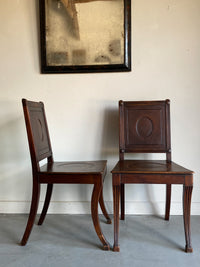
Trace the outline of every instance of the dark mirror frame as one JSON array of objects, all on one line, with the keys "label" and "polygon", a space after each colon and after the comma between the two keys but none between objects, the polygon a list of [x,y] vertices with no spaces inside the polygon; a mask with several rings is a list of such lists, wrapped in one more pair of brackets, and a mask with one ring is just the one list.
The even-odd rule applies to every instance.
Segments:
[{"label": "dark mirror frame", "polygon": [[51,66],[47,65],[46,52],[46,31],[45,4],[45,0],[39,0],[40,14],[40,33],[41,55],[41,73],[47,74],[56,73],[82,73],[113,72],[124,72],[131,71],[131,0],[123,0],[124,2],[124,64],[112,64],[90,65],[60,65],[62,66],[54,65]]}]

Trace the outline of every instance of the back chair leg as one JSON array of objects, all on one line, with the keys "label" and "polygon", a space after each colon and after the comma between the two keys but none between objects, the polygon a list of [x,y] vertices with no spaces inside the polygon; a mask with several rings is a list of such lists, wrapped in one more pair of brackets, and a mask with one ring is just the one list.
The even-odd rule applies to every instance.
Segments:
[{"label": "back chair leg", "polygon": [[121,220],[125,220],[125,188],[124,184],[121,184],[121,195],[120,193],[121,201]]},{"label": "back chair leg", "polygon": [[183,217],[184,221],[185,237],[186,241],[185,252],[193,252],[191,241],[191,237],[190,220],[190,214],[191,202],[191,198],[192,194],[193,186],[185,186],[184,184],[183,189]]},{"label": "back chair leg", "polygon": [[101,181],[100,182],[96,182],[94,185],[91,202],[91,211],[94,227],[97,234],[99,238],[103,245],[105,251],[106,250],[110,250],[110,246],[103,234],[100,226],[98,214],[98,204],[101,192],[102,192],[103,185]]},{"label": "back chair leg", "polygon": [[171,199],[171,184],[166,184],[166,203],[165,216],[165,220],[169,220],[170,213]]},{"label": "back chair leg", "polygon": [[53,184],[48,184],[47,187],[46,195],[44,204],[43,209],[38,222],[38,225],[42,225],[43,222],[46,216],[50,201],[52,194]]},{"label": "back chair leg", "polygon": [[111,224],[112,222],[107,212],[104,201],[103,196],[103,189],[102,189],[100,194],[99,201],[100,206],[102,211],[104,215],[107,220],[107,224]]},{"label": "back chair leg", "polygon": [[[27,242],[33,227],[33,226],[37,212],[39,200],[40,194],[40,184],[36,182],[33,182],[32,199],[30,211],[28,220],[27,224],[23,237],[21,241],[21,245],[24,246],[25,246]],[[32,179],[35,180],[37,179]]]}]

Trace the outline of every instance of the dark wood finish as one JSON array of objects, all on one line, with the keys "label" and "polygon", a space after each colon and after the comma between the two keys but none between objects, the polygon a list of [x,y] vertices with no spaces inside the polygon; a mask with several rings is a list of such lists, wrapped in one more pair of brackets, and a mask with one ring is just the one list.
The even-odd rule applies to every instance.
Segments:
[{"label": "dark wood finish", "polygon": [[[131,0],[124,0],[124,64],[119,64],[85,65],[75,65],[67,66],[63,65],[59,66],[50,66],[47,64],[46,47],[46,32],[45,9],[45,0],[39,0],[40,8],[40,28],[41,62],[41,73],[46,73],[50,74],[59,73],[88,73],[111,72],[124,72],[131,71]],[[97,1],[93,0],[91,1]],[[73,0],[72,3],[73,5]]]},{"label": "dark wood finish", "polygon": [[191,234],[190,221],[190,217],[191,201],[193,186],[189,186],[185,185],[183,187],[183,213],[184,221],[185,237],[186,241],[185,250],[187,252],[193,252],[191,241]]},{"label": "dark wood finish", "polygon": [[125,202],[124,204],[125,200],[125,187],[124,183],[121,183],[121,189],[120,187],[121,193],[121,199],[120,197],[121,203],[121,220],[124,220],[125,218]]},{"label": "dark wood finish", "polygon": [[42,225],[44,221],[49,205],[51,199],[53,187],[53,184],[47,184],[47,190],[45,199],[43,209],[38,222],[38,225]]},{"label": "dark wood finish", "polygon": [[[106,173],[106,166],[107,162],[104,160],[96,161],[63,162],[54,162],[50,139],[48,129],[43,102],[34,102],[24,99],[22,100],[29,145],[32,165],[33,181],[33,187],[31,207],[27,225],[23,237],[21,241],[21,245],[26,245],[29,237],[36,217],[40,193],[40,184],[47,184],[47,190],[43,208],[38,224],[38,225],[42,225],[47,212],[52,194],[53,184],[93,184],[94,186],[91,201],[91,212],[95,230],[99,238],[103,245],[104,250],[109,250],[110,246],[103,234],[100,225],[98,215],[98,202],[108,223],[112,223],[105,207],[103,197],[103,183]],[[46,158],[48,162],[41,167],[40,167],[39,162]]]},{"label": "dark wood finish", "polygon": [[113,185],[113,200],[114,206],[113,211],[114,209],[114,242],[113,249],[114,251],[119,252],[120,250],[118,239],[119,231],[119,208],[120,190],[120,175],[118,174],[114,174],[113,172],[113,177],[112,181]]},{"label": "dark wood finish", "polygon": [[[121,197],[121,219],[125,220],[125,190],[124,188],[125,184],[135,183],[158,184],[166,184],[166,199],[165,220],[169,220],[171,199],[171,188],[172,184],[183,184],[183,213],[186,243],[185,250],[187,252],[192,252],[190,225],[190,211],[193,182],[193,172],[171,161],[171,149],[170,126],[170,100],[164,101],[126,101],[128,102],[119,101],[119,160],[118,162],[112,171],[113,181],[114,215],[114,251],[120,251],[119,242],[119,200]],[[166,160],[126,160],[124,156],[125,153],[166,153]]]},{"label": "dark wood finish", "polygon": [[102,211],[104,215],[107,220],[107,224],[111,224],[112,222],[109,216],[105,207],[103,196],[103,190],[101,190],[99,199],[99,203]]},{"label": "dark wood finish", "polygon": [[166,184],[166,200],[165,215],[165,220],[169,220],[170,213],[171,199],[171,184]]}]

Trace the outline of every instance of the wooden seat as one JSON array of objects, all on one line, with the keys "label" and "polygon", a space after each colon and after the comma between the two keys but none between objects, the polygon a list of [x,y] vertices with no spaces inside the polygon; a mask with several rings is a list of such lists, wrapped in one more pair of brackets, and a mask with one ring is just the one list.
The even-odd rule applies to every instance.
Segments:
[{"label": "wooden seat", "polygon": [[[53,184],[94,184],[94,186],[91,201],[91,211],[94,227],[99,238],[102,243],[105,250],[109,250],[110,246],[103,234],[100,225],[98,215],[98,202],[104,215],[107,220],[107,223],[112,223],[105,208],[103,197],[103,183],[106,173],[106,166],[107,162],[102,160],[103,161],[58,162],[54,162],[53,157],[46,118],[45,115],[44,106],[42,102],[37,102],[27,101],[26,99],[22,99],[24,113],[27,131],[32,165],[33,181],[32,201],[27,225],[20,245],[26,245],[28,239],[30,235],[33,226],[37,211],[40,193],[40,184],[47,184],[47,191],[43,209],[39,219],[38,225],[42,224],[45,218],[48,208],[52,193]],[[47,163],[40,167],[39,162],[44,159],[47,159]]]},{"label": "wooden seat", "polygon": [[[149,184],[166,184],[166,200],[165,219],[169,220],[171,196],[171,184],[183,184],[183,213],[186,242],[185,251],[192,252],[191,236],[190,229],[190,210],[193,185],[193,172],[178,165],[171,160],[170,122],[170,101],[119,101],[119,161],[112,171],[114,206],[114,251],[118,251],[120,250],[118,238],[119,232],[119,202],[121,198],[121,219],[125,220],[125,190],[124,185],[132,183]],[[124,153],[166,153],[166,160],[129,160],[124,159]]]}]

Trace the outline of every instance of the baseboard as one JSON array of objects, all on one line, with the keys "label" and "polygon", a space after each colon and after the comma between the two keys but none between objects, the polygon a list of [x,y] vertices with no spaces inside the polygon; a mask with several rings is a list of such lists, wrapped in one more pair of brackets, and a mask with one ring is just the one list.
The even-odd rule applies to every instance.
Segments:
[{"label": "baseboard", "polygon": [[[165,211],[165,202],[132,202],[128,201],[130,202],[126,202],[125,208],[126,210],[126,214],[143,215],[163,215]],[[68,202],[70,201],[63,202],[59,202],[51,201],[49,208],[48,213],[53,214],[91,214],[90,207],[90,202]],[[25,214],[29,213],[30,206],[30,202],[18,201],[0,201],[0,213],[6,213],[11,214],[9,213]],[[182,215],[182,202],[172,202],[171,206],[171,210],[170,215]],[[200,202],[193,202],[191,209],[191,215],[200,215]],[[113,214],[113,205],[112,201],[106,201],[105,204],[109,214]],[[38,210],[38,213],[40,213],[44,202],[40,202]],[[99,207],[99,213],[101,213],[101,209]]]}]

